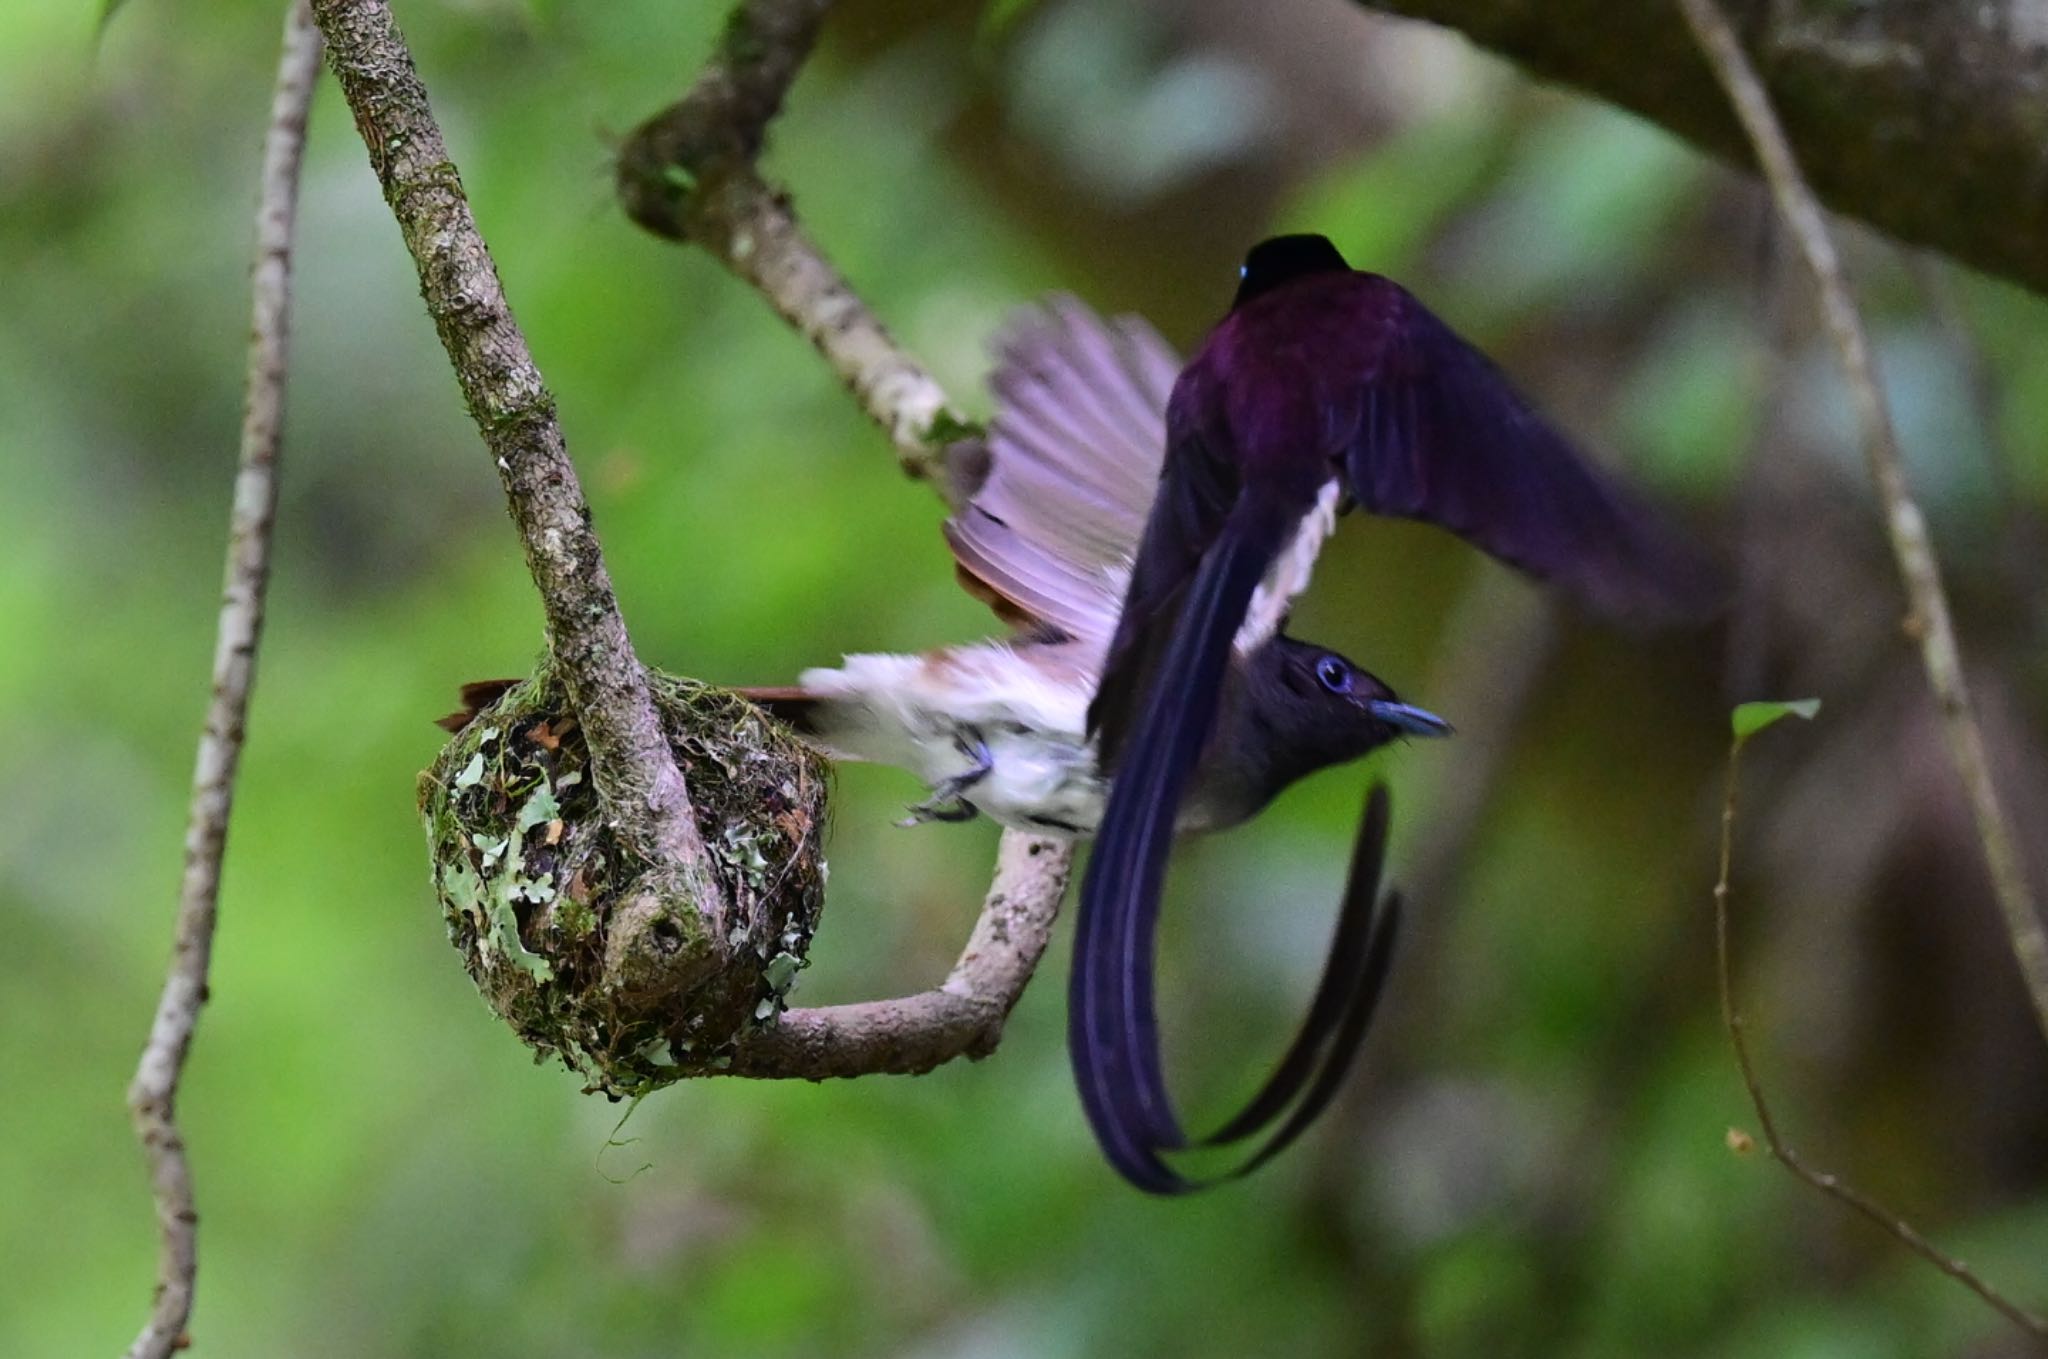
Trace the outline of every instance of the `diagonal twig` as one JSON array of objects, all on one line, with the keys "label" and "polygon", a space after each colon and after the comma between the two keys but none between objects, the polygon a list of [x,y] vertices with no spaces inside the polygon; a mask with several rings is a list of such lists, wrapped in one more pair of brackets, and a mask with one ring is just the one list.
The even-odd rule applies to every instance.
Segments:
[{"label": "diagonal twig", "polygon": [[[1744,1020],[1734,1000],[1728,906],[1740,755],[1748,737],[1738,733],[1730,749],[1722,807],[1717,878],[1713,893],[1717,975],[1722,1016],[1747,1094],[1758,1118],[1767,1151],[1795,1177],[1841,1202],[1895,1238],[1908,1249],[1973,1292],[2013,1324],[2036,1338],[2048,1339],[2048,1320],[2012,1302],[1963,1262],[1943,1252],[1895,1212],[1832,1173],[1813,1169],[1781,1136],[1748,1047]],[[1747,1135],[1731,1130],[1730,1147],[1746,1151]]]},{"label": "diagonal twig", "polygon": [[1823,318],[1844,367],[1872,481],[1884,508],[1888,535],[1910,605],[1907,629],[1918,643],[1954,765],[1966,789],[1999,910],[2039,1025],[2048,1037],[2048,937],[2013,832],[1992,776],[1982,731],[1967,686],[1939,565],[1923,515],[1909,488],[1888,406],[1859,313],[1817,199],[1805,181],[1768,96],[1717,0],[1676,0],[1743,125],[1787,227],[1816,282]]},{"label": "diagonal twig", "polygon": [[162,1359],[184,1344],[197,1280],[197,1212],[189,1161],[174,1113],[178,1088],[207,991],[222,865],[264,613],[277,493],[276,472],[287,378],[292,244],[307,116],[319,68],[321,41],[304,0],[294,0],[288,7],[260,174],[246,392],[208,710],[200,737],[189,809],[173,954],[148,1038],[127,1095],[132,1118],[149,1165],[161,1237],[158,1280],[150,1316],[127,1351],[128,1359]]},{"label": "diagonal twig", "polygon": [[679,877],[680,891],[708,918],[718,938],[723,901],[695,823],[685,783],[661,728],[642,667],[632,649],[574,467],[568,458],[554,403],[512,313],[411,57],[385,0],[311,0],[325,38],[331,63],[418,272],[421,289],[470,411],[498,470],[546,614],[548,640],[587,738],[605,814],[641,859]]},{"label": "diagonal twig", "polygon": [[767,132],[817,35],[832,0],[744,0],[733,10],[714,54],[682,99],[645,121],[623,144],[616,165],[621,205],[634,221],[657,236],[698,244],[736,276],[760,292],[786,323],[808,339],[895,446],[903,469],[950,496],[941,458],[943,438],[963,422],[932,374],[902,348],[802,228],[787,193],[763,181],[756,167]]}]

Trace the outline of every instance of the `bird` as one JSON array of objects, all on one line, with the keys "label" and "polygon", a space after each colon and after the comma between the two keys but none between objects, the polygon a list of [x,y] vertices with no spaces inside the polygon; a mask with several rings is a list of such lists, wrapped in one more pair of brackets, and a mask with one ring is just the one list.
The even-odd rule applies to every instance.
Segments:
[{"label": "bird", "polygon": [[1719,598],[1715,569],[1647,506],[1579,452],[1488,359],[1395,281],[1353,268],[1325,236],[1269,237],[1246,253],[1230,308],[1174,379],[1167,401],[1161,471],[1086,722],[1110,789],[1082,886],[1069,999],[1069,1047],[1087,1118],[1113,1167],[1140,1190],[1177,1195],[1204,1184],[1179,1173],[1162,1155],[1189,1146],[1164,1081],[1154,1006],[1154,944],[1171,838],[1201,786],[1200,766],[1228,715],[1232,667],[1271,638],[1310,576],[1318,552],[1344,510],[1431,522],[1610,615],[1652,623],[1704,617]]},{"label": "bird", "polygon": [[[913,654],[857,654],[802,673],[795,685],[739,687],[829,756],[905,766],[931,788],[902,824],[987,817],[1010,829],[1074,839],[1092,835],[1111,792],[1088,730],[1088,704],[1096,692],[1166,448],[1165,409],[1180,357],[1139,317],[1102,318],[1071,297],[1056,297],[1014,319],[998,343],[991,381],[996,409],[984,435],[951,444],[944,461],[957,509],[942,527],[960,583],[1013,629],[1001,638]],[[1174,824],[1177,834],[1219,830],[1248,820],[1296,779],[1408,737],[1448,737],[1450,723],[1401,699],[1386,683],[1336,651],[1287,635],[1273,612],[1226,664],[1216,720]],[[1230,1175],[1247,1173],[1295,1139],[1327,1102],[1359,1047],[1386,980],[1402,907],[1397,893],[1379,894],[1390,800],[1375,784],[1360,824],[1351,873],[1323,973],[1299,1033],[1257,1094],[1198,1145],[1225,1146],[1274,1130]],[[457,731],[517,680],[465,685],[462,709],[440,721]]]},{"label": "bird", "polygon": [[[932,795],[909,810],[908,824],[987,817],[1008,828],[1069,838],[1092,835],[1106,803],[1107,783],[1087,732],[1087,718],[1164,451],[1164,398],[1179,362],[1166,342],[1136,317],[1105,321],[1072,298],[1057,298],[1013,321],[999,342],[991,383],[997,405],[984,437],[953,446],[946,459],[959,508],[943,526],[959,580],[1015,629],[1006,637],[909,654],[862,653],[802,673],[794,686],[740,688],[830,756],[903,766],[924,778]],[[1336,651],[1286,635],[1275,628],[1229,662],[1219,690],[1219,715],[1175,824],[1180,833],[1225,829],[1251,818],[1287,786],[1317,769],[1354,759],[1400,738],[1448,736],[1448,722],[1401,699],[1386,683]]]}]

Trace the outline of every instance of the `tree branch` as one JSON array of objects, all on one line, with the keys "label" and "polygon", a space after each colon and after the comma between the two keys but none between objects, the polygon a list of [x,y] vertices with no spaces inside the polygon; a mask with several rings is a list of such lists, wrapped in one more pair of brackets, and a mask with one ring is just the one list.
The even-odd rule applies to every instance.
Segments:
[{"label": "tree branch", "polygon": [[944,439],[964,423],[934,377],[902,348],[801,228],[787,195],[764,182],[755,169],[767,128],[814,42],[830,0],[747,0],[735,9],[713,56],[683,99],[646,121],[628,138],[617,159],[617,181],[623,207],[635,222],[666,239],[695,242],[762,295],[785,321],[808,339],[893,443],[905,473],[929,481],[946,497],[951,490],[941,472]]},{"label": "tree branch", "polygon": [[[622,204],[634,221],[663,238],[695,243],[763,295],[780,317],[810,340],[896,447],[902,467],[951,500],[942,444],[961,420],[935,379],[900,345],[799,227],[788,195],[766,184],[755,169],[767,129],[813,45],[830,0],[740,0],[711,59],[683,98],[640,126],[621,149],[616,176]],[[1001,840],[996,873],[973,933],[947,981],[937,989],[891,1000],[785,1012],[775,1028],[745,1042],[730,1068],[733,1075],[819,1079],[881,1073],[916,1074],[963,1055],[978,1058],[994,1050],[1003,1025],[1045,949],[1071,867],[1073,846],[1010,831]]]},{"label": "tree branch", "polygon": [[1838,351],[1851,394],[1872,481],[1885,510],[1889,538],[1911,608],[1907,631],[1917,639],[1955,766],[1966,790],[2006,931],[2043,1034],[2048,1037],[2048,938],[2012,830],[1992,777],[1984,741],[1966,683],[1939,565],[1922,513],[1910,491],[1889,409],[1855,302],[1820,207],[1806,183],[1769,97],[1716,0],[1677,1],[1753,143],[1782,217],[1817,285],[1824,323]]},{"label": "tree branch", "polygon": [[264,614],[276,501],[276,472],[287,378],[292,244],[308,109],[319,69],[321,43],[304,0],[295,0],[288,8],[259,181],[250,342],[245,401],[208,710],[198,747],[188,818],[173,954],[147,1041],[128,1091],[128,1103],[149,1167],[162,1241],[152,1313],[126,1353],[132,1359],[162,1359],[183,1345],[194,1297],[197,1267],[197,1211],[189,1163],[175,1117],[176,1097],[207,987],[222,865]]},{"label": "tree branch", "polygon": [[1072,864],[1071,847],[1063,842],[1010,832],[1001,841],[994,879],[972,934],[945,982],[938,988],[902,998],[785,1012],[775,1027],[743,1041],[728,1074],[747,1077],[823,1079],[874,1074],[921,1074],[962,1055],[978,1060],[995,1050],[1008,1015],[1019,999],[1045,949]]},{"label": "tree branch", "polygon": [[[1782,1139],[1748,1048],[1744,1020],[1736,1004],[1733,991],[1728,905],[1740,754],[1748,737],[1738,732],[1729,753],[1722,810],[1717,879],[1713,893],[1717,976],[1722,1016],[1748,1097],[1756,1114],[1769,1153],[1795,1177],[1848,1206],[1948,1276],[1961,1283],[2017,1327],[2038,1338],[2048,1338],[2048,1320],[2012,1302],[1963,1262],[1941,1250],[1895,1212],[1834,1174],[1814,1169]],[[1751,1149],[1748,1134],[1731,1128],[1728,1139],[1731,1149],[1741,1153]]]},{"label": "tree branch", "polygon": [[675,878],[678,890],[722,933],[723,902],[694,821],[685,783],[659,724],[642,667],[632,649],[550,395],[511,312],[408,51],[384,0],[313,0],[313,11],[326,37],[332,65],[419,274],[422,292],[469,408],[499,472],[531,574],[544,602],[549,644],[587,737],[604,812],[641,859]]},{"label": "tree branch", "polygon": [[[1996,0],[1967,4],[1900,0],[1824,3],[1819,0],[1740,0],[1730,6],[1813,184],[1832,206],[1910,243],[1925,245],[2038,290],[2048,289],[2048,168],[2039,131],[2048,102],[2047,25],[2035,0]],[[1447,25],[1537,74],[1611,101],[1732,162],[1753,164],[1751,147],[1669,0],[1358,0],[1364,7]]]}]

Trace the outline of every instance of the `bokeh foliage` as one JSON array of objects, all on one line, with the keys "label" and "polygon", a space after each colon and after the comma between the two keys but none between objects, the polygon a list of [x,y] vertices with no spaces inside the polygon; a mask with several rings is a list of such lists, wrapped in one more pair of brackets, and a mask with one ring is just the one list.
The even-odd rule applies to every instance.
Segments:
[{"label": "bokeh foliage", "polygon": [[[1740,632],[1640,640],[1563,624],[1458,870],[1435,880],[1352,1100],[1302,1148],[1241,1188],[1165,1205],[1125,1192],[1099,1163],[1066,1080],[1059,945],[994,1059],[908,1082],[682,1085],[621,1113],[529,1057],[479,1005],[433,906],[411,790],[457,682],[526,666],[539,642],[536,602],[344,107],[321,92],[308,168],[278,576],[229,861],[213,992],[181,1103],[204,1215],[197,1353],[212,1355],[1703,1355],[1869,1359],[1999,1351],[1995,1318],[1721,1137],[1747,1111],[1716,1021],[1707,930],[1713,802],[1729,699],[1821,691],[1830,720],[1756,752],[1735,910],[1761,1056],[1799,1143],[1869,1182],[1990,1275],[2036,1295],[2048,1242],[2047,1081],[1963,835],[1899,857],[1938,816],[1877,819],[1952,799],[1912,672],[1825,356],[1770,330],[1804,295],[1778,283],[1759,197],[1638,122],[1530,89],[1446,39],[1380,27],[1336,2],[1045,0],[984,29],[971,6],[854,0],[777,130],[773,160],[820,238],[902,336],[977,410],[985,340],[1009,307],[1056,286],[1148,313],[1183,343],[1221,306],[1242,244],[1273,224],[1328,230],[1361,263],[1408,279],[1744,564],[1778,562],[1787,597],[1857,600],[1856,609],[1768,604],[1769,645]],[[0,1354],[112,1354],[142,1314],[156,1243],[121,1098],[162,975],[192,743],[203,695],[239,395],[248,214],[278,17],[270,3],[131,0],[94,54],[90,4],[21,0],[0,8],[0,707],[12,725],[0,760]],[[907,482],[808,349],[706,260],[635,233],[609,201],[607,139],[675,95],[721,18],[712,3],[409,0],[399,7],[515,306],[557,396],[637,642],[651,663],[708,679],[774,683],[843,652],[970,639],[991,624],[950,582],[934,496]],[[2016,766],[2038,778],[2039,652],[2009,545],[2044,493],[2048,329],[2037,301],[1972,279],[1952,285],[1990,364],[1978,374],[1889,254],[1860,250],[1908,438]],[[1281,1042],[1315,969],[1363,776],[1320,777],[1254,827],[1184,856],[1163,984],[1176,1069],[1200,1107],[1220,1108]],[[891,829],[916,786],[895,772],[849,768],[835,791],[831,904],[799,1002],[862,998],[931,984],[965,935],[993,853],[988,827]],[[1347,532],[1298,622],[1426,704],[1455,683],[1483,715],[1513,656],[1451,673],[1475,614],[1527,611],[1533,595],[1426,530]],[[1396,876],[1468,744],[1396,751]]]}]

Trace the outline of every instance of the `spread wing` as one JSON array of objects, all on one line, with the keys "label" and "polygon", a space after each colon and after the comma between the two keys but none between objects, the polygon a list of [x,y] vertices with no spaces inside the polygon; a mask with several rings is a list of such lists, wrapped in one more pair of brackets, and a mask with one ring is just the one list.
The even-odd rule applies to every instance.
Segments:
[{"label": "spread wing", "polygon": [[1493,363],[1398,285],[1362,274],[1359,278],[1382,292],[1390,309],[1388,344],[1354,383],[1355,432],[1343,453],[1346,481],[1359,506],[1369,512],[1436,523],[1534,577],[1554,582],[1603,614],[1642,622],[1676,621],[1703,616],[1719,602],[1718,572],[1671,525],[1588,459],[1540,415]]},{"label": "spread wing", "polygon": [[991,382],[997,408],[984,442],[955,455],[954,466],[964,481],[965,507],[944,528],[965,585],[1011,621],[1047,624],[1072,637],[1106,642],[1114,631],[1130,566],[1154,498],[1165,444],[1164,411],[1181,360],[1162,338],[1137,317],[1105,320],[1071,297],[1057,297],[1018,318],[1000,341]]}]

